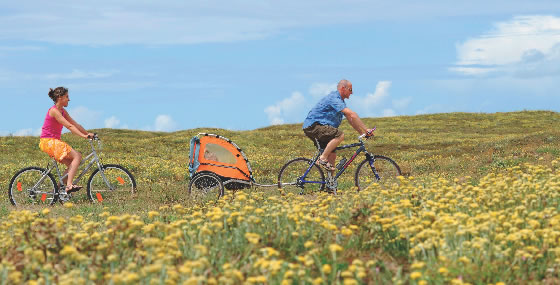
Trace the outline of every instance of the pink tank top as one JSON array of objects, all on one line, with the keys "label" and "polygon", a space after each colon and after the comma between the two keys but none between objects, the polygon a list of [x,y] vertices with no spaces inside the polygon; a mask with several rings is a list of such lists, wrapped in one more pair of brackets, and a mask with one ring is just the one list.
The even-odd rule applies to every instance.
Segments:
[{"label": "pink tank top", "polygon": [[[56,118],[50,116],[49,113],[52,108],[56,108],[56,106],[52,106],[49,110],[46,115],[42,129],[42,132],[40,138],[53,138],[58,139],[60,140],[62,128],[63,128],[63,125],[56,120]],[[67,118],[66,112],[63,109],[62,114],[64,118]]]}]

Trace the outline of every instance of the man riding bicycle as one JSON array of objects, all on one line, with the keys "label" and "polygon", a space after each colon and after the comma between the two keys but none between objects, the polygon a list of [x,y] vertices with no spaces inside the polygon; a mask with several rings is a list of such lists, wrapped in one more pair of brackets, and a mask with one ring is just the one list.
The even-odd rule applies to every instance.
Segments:
[{"label": "man riding bicycle", "polygon": [[338,128],[342,121],[342,116],[344,115],[352,127],[361,135],[366,133],[372,135],[373,129],[367,129],[365,125],[356,113],[347,107],[344,100],[349,98],[352,93],[352,84],[349,80],[341,79],[337,86],[337,90],[332,92],[322,99],[311,109],[303,123],[303,131],[314,143],[318,140],[320,148],[324,150],[316,162],[327,170],[331,172],[335,170],[336,153],[335,148],[340,145],[344,138],[344,133]]}]

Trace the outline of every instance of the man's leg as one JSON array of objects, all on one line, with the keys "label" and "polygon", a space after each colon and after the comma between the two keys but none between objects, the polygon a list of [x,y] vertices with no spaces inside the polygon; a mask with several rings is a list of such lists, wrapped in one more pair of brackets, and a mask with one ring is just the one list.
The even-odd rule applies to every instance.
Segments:
[{"label": "man's leg", "polygon": [[336,153],[333,153],[334,149],[344,140],[344,136],[343,132],[340,136],[333,139],[328,143],[320,157],[320,159],[324,161],[328,161],[334,166],[335,161],[336,157]]}]

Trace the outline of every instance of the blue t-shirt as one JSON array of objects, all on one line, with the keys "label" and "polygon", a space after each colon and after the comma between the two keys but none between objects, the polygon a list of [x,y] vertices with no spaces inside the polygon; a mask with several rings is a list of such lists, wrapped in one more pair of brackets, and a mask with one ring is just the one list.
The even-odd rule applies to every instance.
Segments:
[{"label": "blue t-shirt", "polygon": [[311,110],[304,121],[303,125],[303,129],[304,129],[310,126],[314,123],[317,122],[322,125],[328,125],[333,127],[338,128],[342,121],[343,113],[341,112],[346,106],[345,102],[341,97],[339,91],[333,91],[328,95],[320,100]]}]

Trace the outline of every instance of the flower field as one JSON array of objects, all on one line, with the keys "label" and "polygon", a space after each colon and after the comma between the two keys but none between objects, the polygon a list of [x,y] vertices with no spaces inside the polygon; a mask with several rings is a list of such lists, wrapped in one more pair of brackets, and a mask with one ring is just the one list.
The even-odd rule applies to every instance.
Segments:
[{"label": "flower field", "polygon": [[[367,147],[394,158],[406,172],[397,183],[385,189],[376,184],[358,193],[351,185],[352,172],[344,174],[340,194],[336,196],[320,193],[303,196],[283,195],[276,189],[253,189],[231,192],[218,202],[203,204],[186,197],[186,163],[189,137],[203,130],[192,130],[169,134],[147,133],[118,130],[99,130],[105,143],[103,160],[108,163],[120,163],[130,168],[139,182],[139,193],[127,201],[90,204],[81,194],[73,202],[46,208],[31,206],[12,208],[5,196],[0,205],[0,284],[388,284],[495,284],[560,283],[560,132],[560,115],[548,112],[521,112],[500,114],[450,114],[365,120],[383,130]],[[300,125],[286,125],[245,132],[217,131],[242,146],[252,163],[257,181],[272,184],[283,162],[297,156],[312,156],[313,149],[300,132]],[[34,164],[45,166],[46,160],[36,148],[36,138],[3,137],[0,141],[3,150],[0,156],[2,189],[6,189],[9,178],[19,168]],[[80,146],[80,141],[68,137],[72,145]],[[345,122],[345,133],[351,133]],[[470,131],[476,124],[478,132]]]}]

